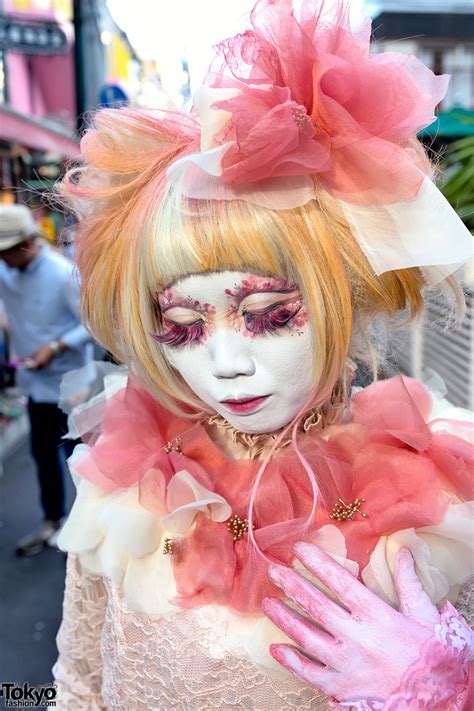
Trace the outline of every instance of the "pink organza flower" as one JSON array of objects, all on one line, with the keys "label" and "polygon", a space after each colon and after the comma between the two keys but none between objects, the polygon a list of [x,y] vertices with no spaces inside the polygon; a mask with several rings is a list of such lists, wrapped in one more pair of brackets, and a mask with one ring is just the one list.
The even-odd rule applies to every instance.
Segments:
[{"label": "pink organza flower", "polygon": [[253,87],[245,87],[239,96],[215,103],[216,108],[222,108],[232,113],[232,119],[222,130],[222,139],[232,140],[232,144],[226,153],[223,162],[224,169],[223,176],[224,181],[232,183],[250,183],[271,177],[301,175],[318,173],[328,169],[330,165],[327,137],[322,134],[318,137],[314,126],[304,107],[292,100],[289,88],[273,86],[267,88]]},{"label": "pink organza flower", "polygon": [[239,94],[213,103],[211,109],[229,112],[228,122],[214,136],[214,147],[228,143],[229,147],[222,159],[222,177],[225,182],[239,184],[285,176],[321,174],[322,182],[337,196],[366,204],[372,201],[376,190],[379,202],[390,203],[415,197],[423,178],[419,162],[408,144],[416,132],[433,121],[435,108],[445,94],[449,76],[436,77],[416,56],[392,52],[370,53],[371,20],[367,19],[357,31],[351,30],[345,0],[304,0],[299,17],[295,13],[292,0],[259,0],[251,14],[252,29],[216,45],[222,64],[209,73],[206,83],[213,90],[234,88]]}]

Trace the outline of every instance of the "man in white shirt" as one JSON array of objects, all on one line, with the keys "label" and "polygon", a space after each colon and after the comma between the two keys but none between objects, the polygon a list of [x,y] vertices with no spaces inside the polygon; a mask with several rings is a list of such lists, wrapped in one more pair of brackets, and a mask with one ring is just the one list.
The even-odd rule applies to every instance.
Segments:
[{"label": "man in white shirt", "polygon": [[71,449],[60,437],[67,432],[67,418],[58,407],[60,382],[66,372],[85,365],[89,357],[91,337],[80,320],[79,285],[72,263],[39,239],[31,211],[25,205],[0,205],[0,298],[4,304],[10,327],[12,346],[22,363],[17,371],[17,385],[27,394],[31,436],[31,451],[36,463],[44,519],[39,527],[18,542],[16,550],[18,555],[29,555],[42,551],[62,522],[65,514],[64,503],[64,476],[62,459],[58,449],[63,444],[68,455]]}]

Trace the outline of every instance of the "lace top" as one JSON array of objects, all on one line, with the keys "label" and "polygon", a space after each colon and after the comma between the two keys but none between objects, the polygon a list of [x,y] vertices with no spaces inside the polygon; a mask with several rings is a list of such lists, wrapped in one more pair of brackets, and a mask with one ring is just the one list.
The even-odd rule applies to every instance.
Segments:
[{"label": "lace top", "polygon": [[[69,554],[68,559],[62,623],[57,636],[59,655],[53,671],[58,690],[58,707],[59,711],[205,711],[213,709],[235,711],[288,711],[292,709],[322,711],[329,708],[323,694],[303,684],[284,672],[280,678],[266,673],[252,661],[234,656],[222,649],[216,632],[215,617],[211,607],[180,612],[172,618],[152,619],[143,614],[131,611],[124,601],[119,587],[109,580],[82,570],[78,555]],[[474,583],[463,587],[457,606],[472,625],[474,621]]]},{"label": "lace top", "polygon": [[68,554],[62,623],[57,638],[59,657],[52,670],[58,687],[58,708],[62,711],[135,711],[167,711],[172,708],[181,711],[229,710],[268,711],[289,711],[293,709],[318,711],[328,708],[323,694],[303,684],[285,672],[279,677],[267,674],[251,661],[231,655],[221,647],[216,629],[214,611],[210,607],[180,612],[172,618],[152,619],[128,609],[119,587],[107,579],[82,570],[78,555]]}]

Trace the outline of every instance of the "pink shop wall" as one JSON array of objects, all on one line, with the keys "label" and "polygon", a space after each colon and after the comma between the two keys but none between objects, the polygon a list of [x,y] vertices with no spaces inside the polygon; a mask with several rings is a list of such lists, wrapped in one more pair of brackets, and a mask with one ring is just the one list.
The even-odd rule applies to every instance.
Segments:
[{"label": "pink shop wall", "polygon": [[75,107],[73,57],[71,49],[66,55],[45,56],[23,55],[12,52],[7,53],[6,61],[8,75],[9,103],[14,109],[23,113],[41,118],[46,117],[55,118],[68,127],[74,123]]},{"label": "pink shop wall", "polygon": [[73,127],[76,107],[75,102],[73,36],[72,24],[58,16],[53,12],[21,12],[14,9],[7,2],[5,8],[8,15],[18,20],[31,21],[57,21],[70,41],[66,54],[46,55],[31,55],[10,51],[6,52],[6,64],[8,80],[8,97],[10,106],[19,112],[41,118],[47,117],[56,119],[69,128]]}]

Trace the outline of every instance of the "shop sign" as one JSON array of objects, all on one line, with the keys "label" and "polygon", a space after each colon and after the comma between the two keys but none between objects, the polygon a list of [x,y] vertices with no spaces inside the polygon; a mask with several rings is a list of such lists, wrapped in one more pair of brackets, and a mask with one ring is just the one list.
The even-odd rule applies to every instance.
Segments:
[{"label": "shop sign", "polygon": [[129,99],[124,91],[120,86],[113,84],[106,84],[101,90],[99,96],[99,104],[103,107],[117,107],[125,105],[129,103]]},{"label": "shop sign", "polygon": [[60,26],[53,22],[21,22],[12,19],[4,15],[0,15],[0,50],[13,50],[21,53],[38,55],[43,54],[49,55],[66,53],[68,47],[68,43],[67,38]]}]

